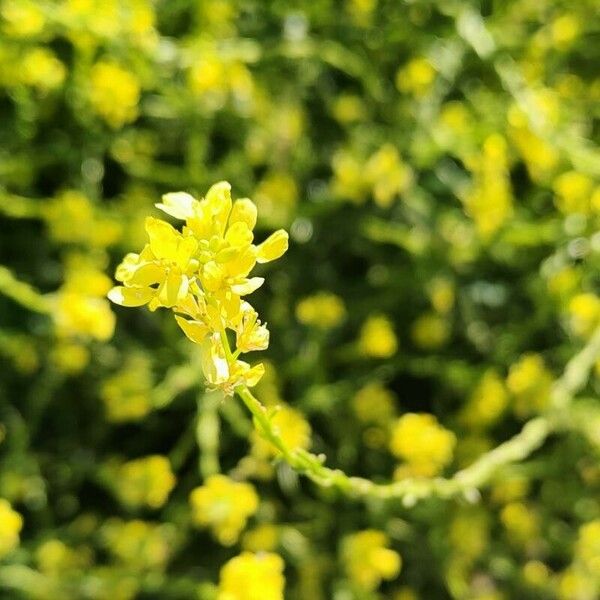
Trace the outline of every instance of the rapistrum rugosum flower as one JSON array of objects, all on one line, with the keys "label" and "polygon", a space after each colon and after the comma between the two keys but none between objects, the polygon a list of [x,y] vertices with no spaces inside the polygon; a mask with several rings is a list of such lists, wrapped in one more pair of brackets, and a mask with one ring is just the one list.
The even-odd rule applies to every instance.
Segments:
[{"label": "rapistrum rugosum flower", "polygon": [[[209,387],[221,389],[230,395],[238,385],[255,385],[265,371],[261,364],[252,366],[238,359],[238,354],[267,349],[269,341],[269,332],[252,306],[244,298],[265,283],[263,278],[249,276],[256,264],[269,262],[282,256],[288,248],[288,233],[280,229],[256,246],[253,231],[257,218],[257,207],[247,198],[232,201],[230,183],[220,182],[210,187],[204,199],[198,200],[185,192],[167,193],[156,206],[165,213],[185,223],[180,231],[165,221],[151,217],[146,218],[145,226],[149,241],[139,254],[128,253],[116,271],[116,279],[123,284],[113,288],[108,295],[112,301],[123,306],[147,306],[152,311],[160,307],[171,309],[180,327],[190,340],[201,345],[201,364]],[[226,333],[228,329],[235,333],[236,347],[231,349]]]}]

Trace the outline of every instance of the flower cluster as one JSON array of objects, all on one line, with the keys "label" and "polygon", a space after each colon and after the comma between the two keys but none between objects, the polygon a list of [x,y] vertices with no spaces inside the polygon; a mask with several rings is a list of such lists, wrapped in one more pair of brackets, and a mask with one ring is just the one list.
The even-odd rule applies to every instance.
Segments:
[{"label": "flower cluster", "polygon": [[258,553],[244,552],[226,563],[221,570],[219,588],[217,600],[283,600],[285,582],[283,574],[284,563],[279,555],[272,553]]},{"label": "flower cluster", "polygon": [[20,514],[12,509],[10,503],[6,500],[0,498],[0,558],[7,554],[19,545],[19,534],[23,525],[23,520]]},{"label": "flower cluster", "polygon": [[236,542],[247,521],[258,509],[259,499],[254,487],[248,483],[235,481],[224,475],[213,475],[208,478],[203,486],[195,488],[190,495],[193,522],[200,527],[210,527],[215,536],[222,545],[231,545]]},{"label": "flower cluster", "polygon": [[[139,254],[129,253],[116,270],[116,279],[124,284],[109,291],[109,299],[123,306],[148,306],[151,311],[163,306],[175,312],[176,321],[189,339],[201,346],[201,365],[209,387],[218,388],[230,396],[238,385],[254,386],[265,372],[261,363],[253,367],[237,358],[242,353],[267,349],[269,341],[269,332],[252,306],[243,298],[260,287],[265,279],[249,276],[256,263],[265,263],[281,257],[288,248],[288,234],[283,230],[276,231],[259,245],[253,244],[257,210],[251,200],[245,198],[232,202],[229,183],[221,182],[212,186],[201,201],[184,192],[166,194],[157,207],[172,217],[185,221],[182,233],[161,219],[148,217],[145,226],[149,241]],[[231,350],[227,334],[228,329],[235,335],[235,350]]]},{"label": "flower cluster", "polygon": [[395,551],[387,547],[390,543],[386,534],[380,531],[369,529],[349,535],[343,540],[341,553],[344,566],[349,578],[359,587],[368,591],[376,589],[384,579],[391,580],[395,578],[400,571],[402,563],[400,555]]}]

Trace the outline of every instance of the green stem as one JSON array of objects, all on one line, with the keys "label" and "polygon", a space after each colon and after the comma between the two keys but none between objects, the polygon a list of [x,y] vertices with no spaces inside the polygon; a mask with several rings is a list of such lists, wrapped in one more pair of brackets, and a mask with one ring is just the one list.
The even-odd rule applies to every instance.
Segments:
[{"label": "green stem", "polygon": [[468,467],[458,472],[450,478],[409,478],[396,482],[381,484],[359,477],[350,477],[343,472],[324,466],[324,457],[299,449],[290,449],[274,427],[265,408],[244,384],[234,389],[253,416],[256,426],[265,438],[278,449],[283,459],[293,468],[321,486],[337,488],[350,496],[361,498],[399,499],[407,506],[412,506],[418,501],[429,497],[448,498],[461,495],[475,501],[478,497],[478,489],[490,483],[498,470],[507,465],[524,459],[541,446],[549,435],[560,428],[563,414],[575,394],[586,384],[589,373],[600,353],[600,327],[586,345],[567,365],[562,376],[558,379],[553,387],[551,408],[544,414],[529,421],[517,435],[482,456]]}]

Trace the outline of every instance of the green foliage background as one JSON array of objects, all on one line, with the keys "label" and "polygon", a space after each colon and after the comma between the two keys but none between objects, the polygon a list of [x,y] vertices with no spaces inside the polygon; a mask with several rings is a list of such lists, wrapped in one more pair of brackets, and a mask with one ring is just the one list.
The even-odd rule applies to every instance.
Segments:
[{"label": "green foliage background", "polygon": [[[600,199],[598,10],[597,1],[319,0],[297,1],[4,0],[0,5],[0,373],[0,494],[23,518],[20,545],[0,557],[0,592],[3,598],[215,598],[221,565],[244,548],[274,550],[286,560],[286,599],[538,599],[591,600],[600,597],[600,445],[599,366],[564,418],[564,429],[521,463],[501,469],[476,501],[429,499],[411,507],[399,501],[354,501],[308,482],[281,462],[261,475],[247,443],[252,423],[235,400],[204,395],[195,353],[168,314],[108,307],[106,278],[125,252],[138,251],[144,241],[143,220],[164,192],[184,190],[200,197],[215,180],[230,180],[236,197],[251,196],[259,207],[260,236],[280,226],[291,231],[290,251],[263,271],[267,281],[252,301],[270,327],[269,371],[255,393],[267,404],[285,403],[302,412],[312,427],[312,449],[349,474],[387,482],[401,461],[388,448],[391,426],[405,413],[430,413],[458,439],[452,460],[436,472],[451,474],[518,432],[527,420],[549,409],[551,384],[599,325]],[[262,504],[247,526],[263,533],[226,548],[191,522],[188,493],[215,469],[254,481]],[[399,577],[368,590],[352,579],[340,548],[343,537],[368,528],[384,531],[404,562]],[[177,481],[166,502],[154,507],[126,500],[120,463],[152,455],[168,456]],[[365,347],[364,322],[378,314],[389,318],[399,348],[376,357]],[[394,394],[386,417],[360,415],[353,399],[364,386],[377,383]],[[346,308],[329,322],[319,304],[308,319],[296,311],[297,302],[318,292],[334,293]],[[150,525],[129,547],[123,523],[137,519]],[[132,482],[134,496],[143,487],[167,485],[151,472],[147,483]]]}]

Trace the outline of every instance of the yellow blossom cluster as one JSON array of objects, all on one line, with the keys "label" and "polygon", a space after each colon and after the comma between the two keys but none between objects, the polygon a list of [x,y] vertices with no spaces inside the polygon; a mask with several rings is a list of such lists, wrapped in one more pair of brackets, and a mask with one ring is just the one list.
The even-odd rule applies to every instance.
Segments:
[{"label": "yellow blossom cluster", "polygon": [[332,165],[334,174],[332,185],[332,190],[335,196],[341,199],[357,203],[363,203],[368,194],[372,194],[375,203],[382,208],[388,208],[401,195],[407,190],[412,181],[412,171],[402,160],[396,147],[391,144],[384,144],[364,161],[359,158],[353,151],[346,149],[339,150],[333,157]]},{"label": "yellow blossom cluster", "polygon": [[[189,339],[200,345],[202,368],[209,388],[218,388],[230,396],[238,385],[254,386],[265,372],[261,364],[253,367],[237,358],[242,353],[267,349],[270,334],[254,309],[243,297],[251,293],[263,284],[264,278],[248,276],[256,263],[265,263],[281,257],[288,248],[288,233],[279,229],[258,246],[253,244],[257,210],[252,201],[246,198],[232,202],[229,183],[221,181],[210,188],[205,198],[199,201],[184,192],[166,194],[158,207],[172,217],[186,221],[181,233],[165,221],[151,217],[145,221],[149,242],[139,254],[129,253],[117,269],[116,278],[124,284],[109,291],[109,299],[122,306],[149,306],[151,311],[163,306],[172,310],[179,325]],[[235,334],[235,350],[230,348],[227,329]]]},{"label": "yellow blossom cluster", "polygon": [[258,553],[244,552],[230,560],[221,568],[217,600],[283,600],[285,583],[283,572],[284,568],[284,563],[280,556],[273,553],[265,552]]},{"label": "yellow blossom cluster", "polygon": [[13,509],[7,500],[0,498],[0,559],[17,547],[19,543],[19,535],[23,525],[23,520],[20,514]]},{"label": "yellow blossom cluster", "polygon": [[140,97],[140,83],[135,75],[114,62],[100,61],[93,66],[90,72],[90,102],[93,109],[99,116],[103,118],[110,127],[117,129],[134,120],[138,113],[138,104]]},{"label": "yellow blossom cluster", "polygon": [[537,413],[544,409],[548,405],[553,379],[552,374],[545,365],[543,358],[539,354],[533,353],[524,354],[515,364],[511,365],[506,382],[507,387],[514,397],[514,412],[521,417]]},{"label": "yellow blossom cluster", "polygon": [[434,415],[423,413],[405,413],[392,426],[390,445],[390,449],[393,455],[406,462],[400,466],[396,473],[399,478],[406,475],[429,476],[436,475],[451,462],[456,442],[455,434],[440,425]]},{"label": "yellow blossom cluster", "polygon": [[484,141],[482,153],[471,158],[467,163],[473,174],[473,183],[471,188],[464,198],[464,203],[466,210],[473,219],[480,237],[485,241],[489,240],[493,235],[512,214],[512,193],[509,176],[508,151],[506,140],[499,134],[493,134]]},{"label": "yellow blossom cluster", "polygon": [[359,339],[358,343],[361,354],[368,357],[379,358],[388,358],[392,356],[396,353],[398,345],[398,341],[394,331],[392,322],[384,315],[375,314],[370,316],[363,324],[359,335]]},{"label": "yellow blossom cluster", "polygon": [[171,491],[177,482],[168,458],[160,455],[152,455],[129,461],[119,466],[114,473],[114,488],[117,495],[122,502],[129,507],[136,508],[145,506],[155,510],[165,504]]},{"label": "yellow blossom cluster", "polygon": [[493,425],[501,418],[509,403],[509,398],[504,381],[494,369],[488,369],[481,377],[470,397],[462,412],[462,418],[464,422],[472,427],[484,429]]},{"label": "yellow blossom cluster", "polygon": [[236,542],[248,519],[257,511],[259,504],[259,498],[253,486],[249,483],[236,481],[224,475],[217,474],[209,477],[202,486],[195,488],[190,495],[190,502],[192,509],[192,519],[195,525],[202,527],[209,527],[214,535],[221,544],[229,546]]},{"label": "yellow blossom cluster", "polygon": [[395,395],[379,382],[373,382],[367,384],[357,391],[352,400],[352,407],[357,418],[363,423],[373,423],[382,425],[386,425],[395,415]]},{"label": "yellow blossom cluster", "polygon": [[344,568],[350,580],[363,590],[372,591],[378,587],[383,580],[392,580],[399,574],[402,564],[401,556],[395,551],[389,548],[389,538],[385,533],[373,529],[369,529],[349,535],[342,540],[341,555]]},{"label": "yellow blossom cluster", "polygon": [[111,554],[119,561],[138,569],[160,569],[164,568],[173,552],[173,547],[175,539],[175,527],[168,523],[151,523],[137,519],[126,521],[116,518],[107,521],[102,525],[101,532],[102,541]]},{"label": "yellow blossom cluster", "polygon": [[320,292],[310,296],[306,297],[299,301],[296,307],[296,317],[303,324],[312,326],[319,329],[330,329],[340,324],[344,319],[346,315],[346,310],[342,299],[334,294],[326,292]]},{"label": "yellow blossom cluster", "polygon": [[106,294],[109,290],[111,285],[110,279],[90,261],[78,255],[74,255],[66,263],[65,281],[60,289],[50,297],[51,306],[56,328],[57,336],[64,338],[90,338],[102,341],[106,341],[112,337],[115,325],[115,318],[106,299]]}]

